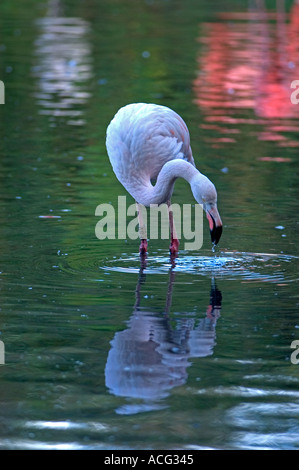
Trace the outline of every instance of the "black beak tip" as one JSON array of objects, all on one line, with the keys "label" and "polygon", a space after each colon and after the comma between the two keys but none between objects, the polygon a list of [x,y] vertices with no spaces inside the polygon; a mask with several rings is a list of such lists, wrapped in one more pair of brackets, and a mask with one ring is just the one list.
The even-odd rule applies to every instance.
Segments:
[{"label": "black beak tip", "polygon": [[214,223],[214,226],[212,230],[210,230],[211,238],[213,244],[216,245],[217,245],[221,237],[222,231],[222,225],[218,226],[217,227]]}]

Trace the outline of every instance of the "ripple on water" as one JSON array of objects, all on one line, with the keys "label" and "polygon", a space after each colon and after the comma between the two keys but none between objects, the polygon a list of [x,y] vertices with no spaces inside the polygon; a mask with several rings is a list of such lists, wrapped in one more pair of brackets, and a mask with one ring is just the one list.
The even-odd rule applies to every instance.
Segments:
[{"label": "ripple on water", "polygon": [[[231,279],[239,278],[250,281],[269,282],[277,283],[292,282],[298,280],[298,270],[294,268],[293,262],[298,260],[299,258],[291,255],[262,253],[256,253],[227,251],[211,256],[193,256],[182,254],[175,259],[175,263],[172,263],[169,257],[161,255],[153,256],[149,256],[146,261],[146,272],[149,274],[167,274],[171,268],[175,271],[189,274],[200,275]],[[113,271],[131,273],[137,273],[140,269],[140,258],[138,254],[128,256],[124,254],[122,257],[108,260],[106,259],[103,266],[99,266],[99,268],[107,271]]]}]

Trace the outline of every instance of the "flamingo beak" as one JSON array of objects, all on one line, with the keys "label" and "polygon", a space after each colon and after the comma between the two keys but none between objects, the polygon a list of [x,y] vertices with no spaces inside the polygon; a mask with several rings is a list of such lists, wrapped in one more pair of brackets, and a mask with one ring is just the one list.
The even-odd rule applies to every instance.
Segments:
[{"label": "flamingo beak", "polygon": [[213,206],[208,209],[206,213],[209,224],[212,243],[215,245],[219,242],[222,232],[222,223],[218,210],[216,206]]}]

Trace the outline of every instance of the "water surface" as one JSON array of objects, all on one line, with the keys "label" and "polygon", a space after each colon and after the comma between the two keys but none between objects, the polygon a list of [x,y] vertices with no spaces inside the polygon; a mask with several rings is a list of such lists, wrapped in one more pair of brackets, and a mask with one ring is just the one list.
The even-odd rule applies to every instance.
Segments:
[{"label": "water surface", "polygon": [[[0,339],[5,350],[0,369],[1,408],[0,449],[299,449],[299,368],[291,359],[291,342],[299,340],[298,297],[298,151],[299,107],[290,102],[290,82],[298,78],[299,43],[298,4],[285,1],[285,10],[276,11],[276,2],[267,2],[268,11],[259,11],[253,1],[237,7],[234,2],[199,2],[160,1],[105,2],[49,1],[43,4],[35,0],[16,6],[5,0],[0,5],[0,78],[5,84],[5,105],[1,105],[0,268]],[[147,259],[140,259],[137,240],[98,240],[95,235],[95,208],[102,203],[117,204],[117,196],[126,194],[112,172],[104,147],[106,126],[119,107],[135,100],[169,105],[183,116],[188,125],[196,166],[216,183],[224,229],[219,247],[213,253],[206,223],[203,248],[197,252],[181,250],[176,260],[169,257],[167,240],[150,240]],[[177,181],[173,202],[193,203],[191,192],[184,181]]]}]

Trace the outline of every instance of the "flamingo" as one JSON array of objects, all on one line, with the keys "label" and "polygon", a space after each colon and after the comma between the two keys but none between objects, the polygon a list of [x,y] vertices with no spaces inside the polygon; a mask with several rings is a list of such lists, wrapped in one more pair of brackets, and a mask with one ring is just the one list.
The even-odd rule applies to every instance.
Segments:
[{"label": "flamingo", "polygon": [[[178,252],[179,244],[173,221],[173,215],[171,209],[171,197],[173,192],[175,180],[180,176],[189,182],[194,198],[198,203],[202,204],[208,219],[212,242],[215,246],[219,241],[222,231],[222,223],[217,207],[217,194],[214,184],[196,168],[192,154],[189,131],[183,119],[174,111],[166,106],[142,103],[133,103],[120,108],[108,126],[106,137],[106,148],[114,172],[118,180],[136,201],[137,207],[139,224],[142,225],[140,205],[148,207],[152,204],[158,204],[167,203],[169,210],[169,220],[171,241],[170,246],[170,251],[173,255]],[[140,253],[146,253],[148,246],[146,238],[141,236]],[[156,183],[152,184],[155,179]]]}]

